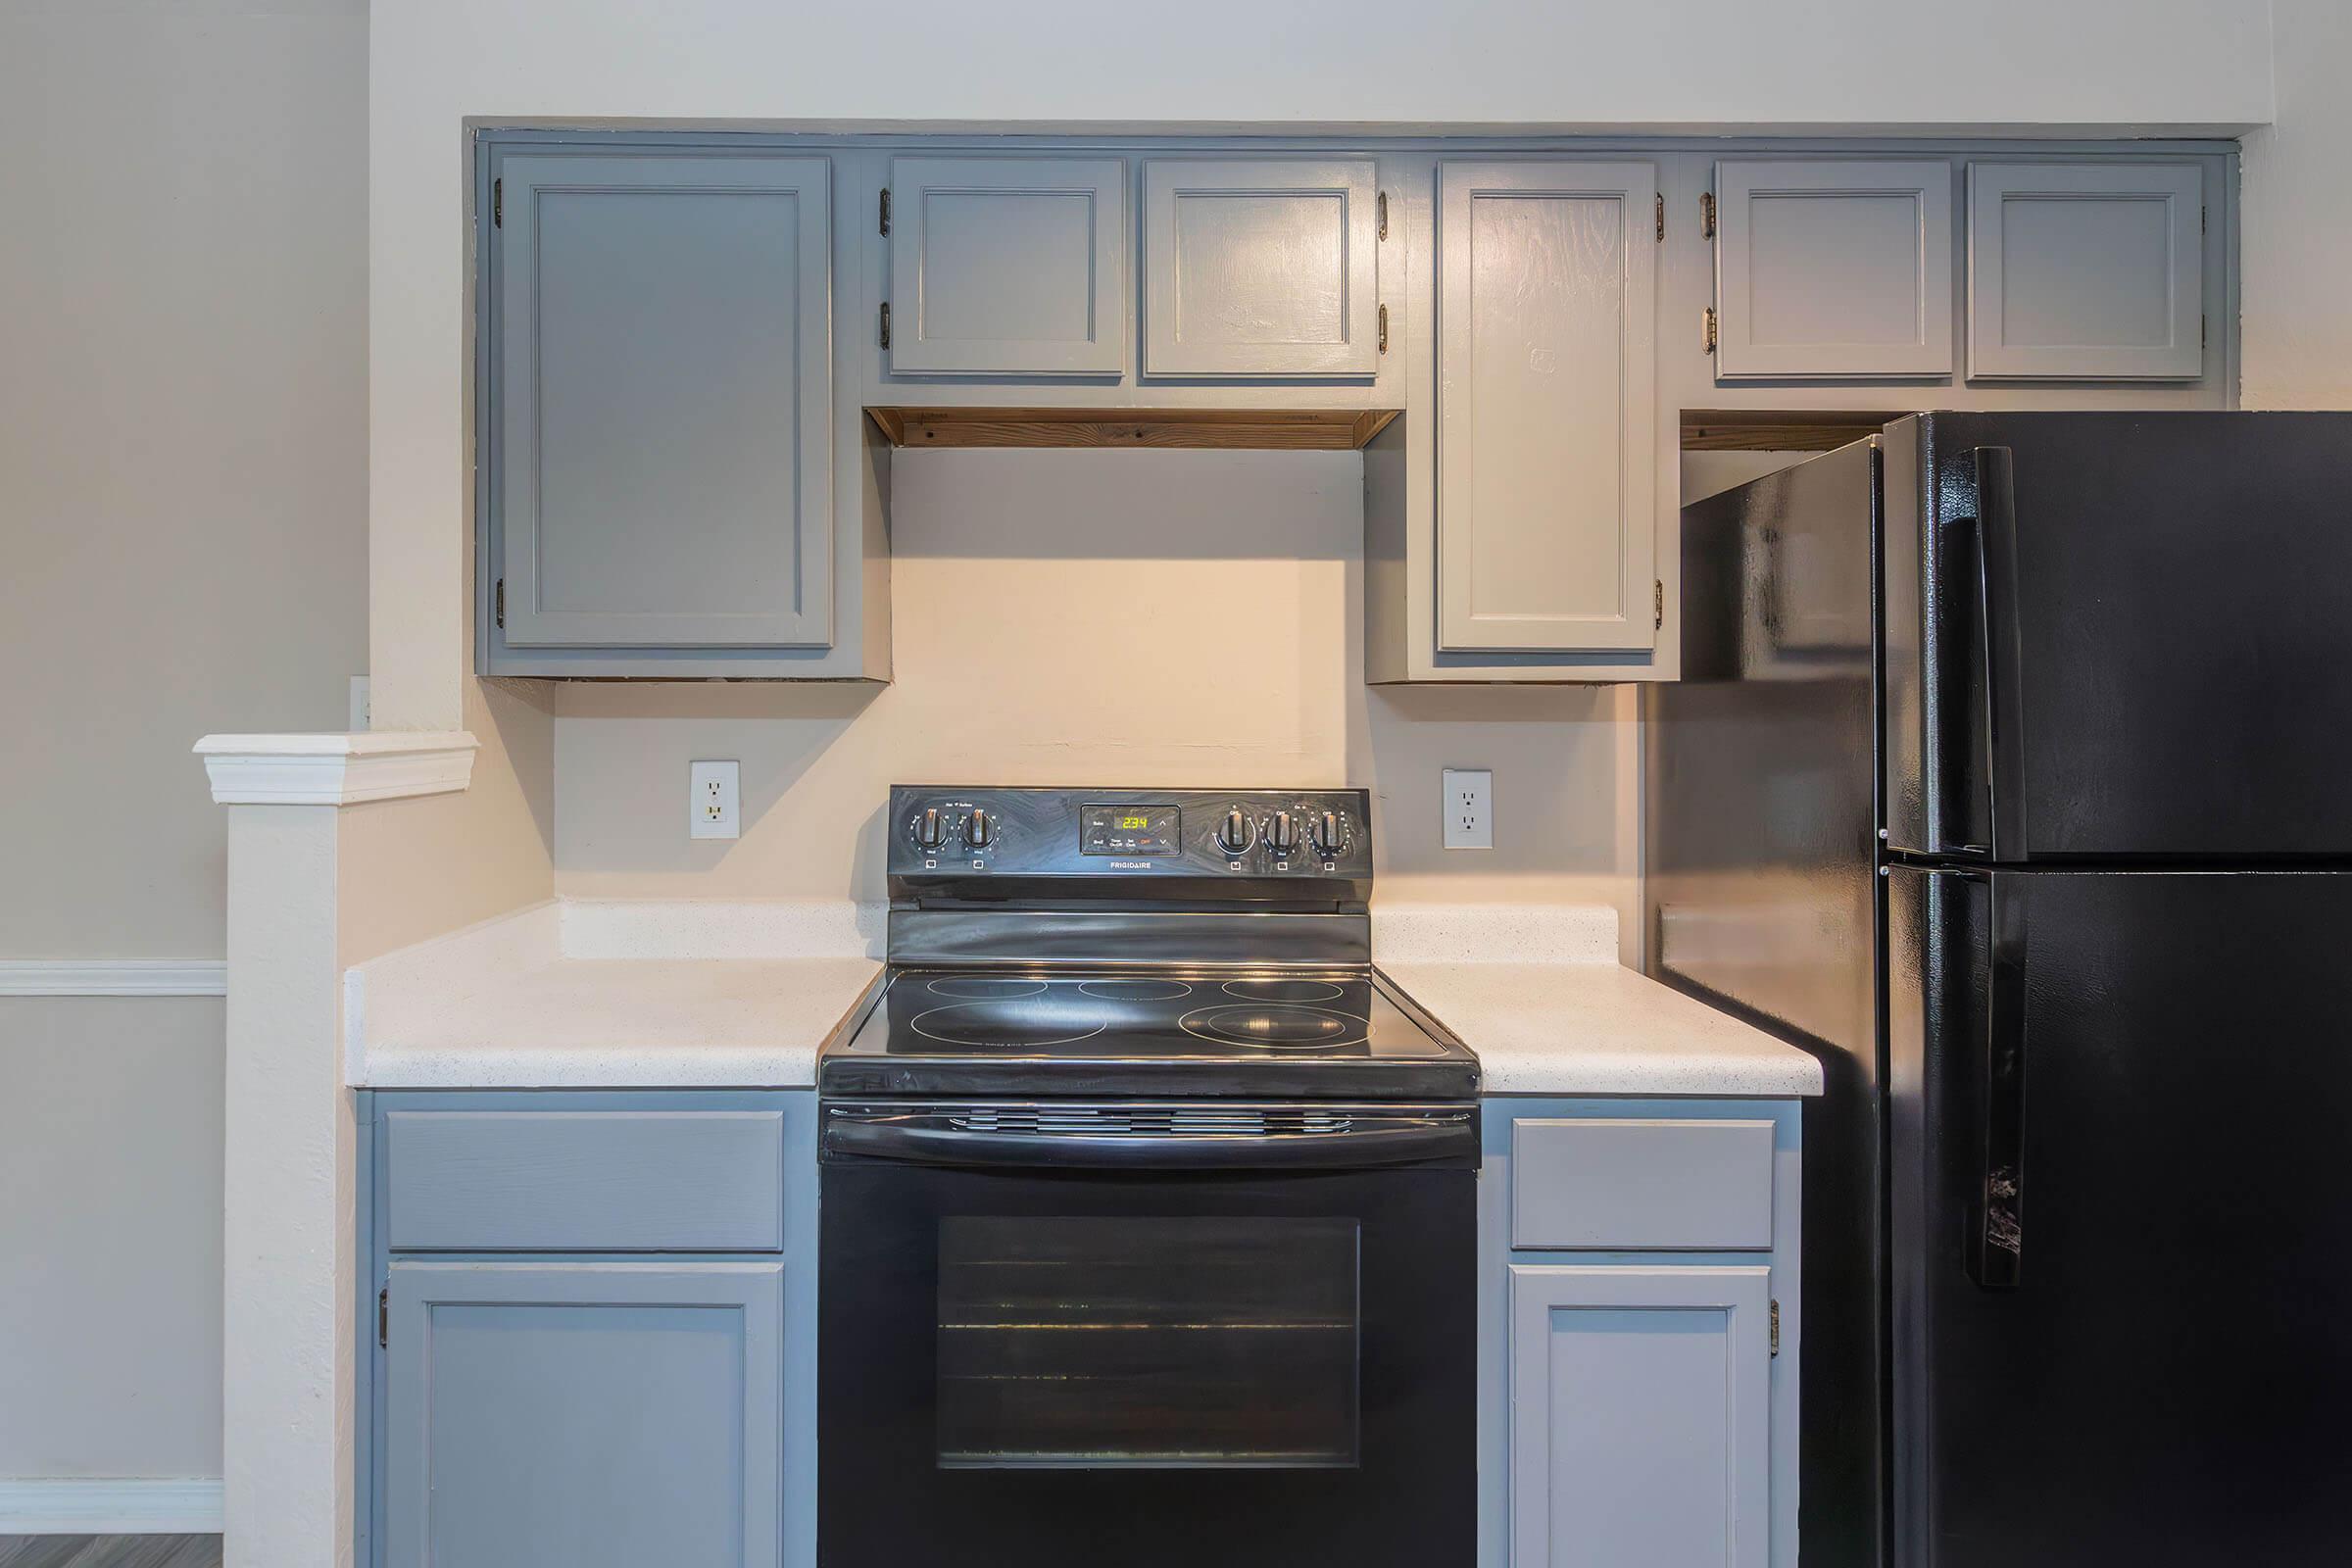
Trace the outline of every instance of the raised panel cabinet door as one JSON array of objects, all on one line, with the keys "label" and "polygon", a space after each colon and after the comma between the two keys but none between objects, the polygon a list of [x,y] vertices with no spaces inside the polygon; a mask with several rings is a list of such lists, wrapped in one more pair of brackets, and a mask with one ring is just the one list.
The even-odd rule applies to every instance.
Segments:
[{"label": "raised panel cabinet door", "polygon": [[831,639],[830,164],[821,158],[549,154],[502,160],[497,270],[500,318],[492,376],[497,409],[491,494],[501,513],[504,635],[509,647],[703,647],[825,646]]},{"label": "raised panel cabinet door", "polygon": [[1766,1267],[1588,1266],[1519,1265],[1509,1273],[1511,1562],[1514,1568],[1767,1568],[1770,1551],[1770,1273]]},{"label": "raised panel cabinet door", "polygon": [[1438,234],[1438,643],[1443,651],[1582,652],[1652,649],[1658,616],[1654,596],[1655,169],[1649,162],[1544,161],[1441,164]]},{"label": "raised panel cabinet door", "polygon": [[1986,379],[2196,379],[2203,364],[2202,171],[2194,162],[1979,162],[1969,165],[1969,374]]},{"label": "raised panel cabinet door", "polygon": [[769,1568],[782,1560],[782,1271],[780,1263],[539,1263],[397,1261],[390,1266],[386,1322],[384,1562],[402,1568]]},{"label": "raised panel cabinet door", "polygon": [[1120,160],[939,158],[894,158],[890,172],[891,368],[894,373],[959,374],[1119,375],[1126,369],[1130,285],[1126,162]]},{"label": "raised panel cabinet door", "polygon": [[1371,377],[1378,369],[1376,165],[1370,160],[1256,160],[1154,159],[1144,167],[1146,280],[1144,371],[1151,376],[1285,378]]},{"label": "raised panel cabinet door", "polygon": [[1717,377],[1724,380],[1757,377],[1948,376],[1953,370],[1952,212],[1954,172],[1946,160],[1723,160],[1716,165]]}]

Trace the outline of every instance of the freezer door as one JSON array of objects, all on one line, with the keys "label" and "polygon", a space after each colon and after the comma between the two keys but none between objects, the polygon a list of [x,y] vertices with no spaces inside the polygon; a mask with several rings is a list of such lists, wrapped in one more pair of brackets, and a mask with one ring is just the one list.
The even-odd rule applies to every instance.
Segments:
[{"label": "freezer door", "polygon": [[1884,633],[1887,839],[1894,848],[2005,862],[2100,858],[2208,859],[2352,856],[2352,682],[2342,677],[2352,659],[2352,415],[2229,413],[1935,415],[1889,429]]},{"label": "freezer door", "polygon": [[2352,1122],[2352,874],[1896,870],[1888,873],[1889,1158],[1895,1561],[1904,1568],[2075,1568],[2075,1564],[2300,1564],[2352,1561],[2352,1513],[2342,1505],[2352,1439],[2352,1166],[2343,1150]]}]

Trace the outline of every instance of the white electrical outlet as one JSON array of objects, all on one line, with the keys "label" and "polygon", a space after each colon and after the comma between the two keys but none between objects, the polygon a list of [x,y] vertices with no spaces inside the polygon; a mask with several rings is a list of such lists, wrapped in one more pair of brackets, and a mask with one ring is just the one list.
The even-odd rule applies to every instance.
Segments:
[{"label": "white electrical outlet", "polygon": [[690,797],[689,837],[695,839],[738,839],[740,835],[739,810],[739,761],[729,760],[697,760],[690,762]]},{"label": "white electrical outlet", "polygon": [[1444,847],[1447,849],[1493,850],[1493,772],[1485,769],[1445,769],[1443,774],[1445,810]]}]

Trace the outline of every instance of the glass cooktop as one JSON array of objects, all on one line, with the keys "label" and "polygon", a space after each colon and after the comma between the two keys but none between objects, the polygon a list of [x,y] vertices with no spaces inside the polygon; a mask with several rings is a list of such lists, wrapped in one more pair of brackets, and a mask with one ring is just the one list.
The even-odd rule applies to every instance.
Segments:
[{"label": "glass cooktop", "polygon": [[1224,1094],[1396,1096],[1474,1093],[1477,1063],[1467,1049],[1421,1026],[1361,970],[1270,973],[1240,970],[1088,972],[952,971],[895,970],[882,998],[853,1036],[828,1048],[819,1067],[819,1087],[833,1093]]}]

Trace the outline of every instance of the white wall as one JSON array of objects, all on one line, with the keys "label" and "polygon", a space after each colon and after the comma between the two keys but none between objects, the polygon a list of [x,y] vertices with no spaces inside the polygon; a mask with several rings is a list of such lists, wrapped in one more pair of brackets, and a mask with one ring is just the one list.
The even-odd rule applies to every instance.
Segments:
[{"label": "white wall", "polygon": [[[0,19],[0,733],[8,737],[0,830],[0,958],[222,957],[223,824],[188,746],[205,731],[343,729],[347,678],[366,661],[365,0],[122,0],[84,4],[9,2]],[[218,1000],[0,999],[0,1477],[215,1477],[220,1471],[223,1004]]]},{"label": "white wall", "polygon": [[381,725],[449,728],[462,712],[467,504],[465,427],[465,118],[626,119],[673,117],[699,121],[1493,124],[1660,129],[1730,124],[1769,127],[2210,129],[2265,122],[2272,106],[2267,13],[2240,0],[1978,0],[1964,10],[1860,0],[1767,6],[1744,0],[1471,0],[1467,3],[1209,0],[1177,8],[1037,0],[914,0],[885,9],[733,0],[405,0],[374,10],[370,47],[371,661]]},{"label": "white wall", "polygon": [[2273,0],[2277,45],[2277,122],[2246,137],[2242,165],[2242,403],[2248,408],[2352,409],[2352,190],[2346,170],[2352,157],[2352,98],[2345,86],[2352,70],[2352,7],[2341,0]]},{"label": "white wall", "polygon": [[[557,886],[566,893],[607,896],[883,898],[883,798],[893,782],[1359,786],[1372,788],[1383,898],[1630,902],[1631,833],[1615,772],[1617,693],[1590,687],[1386,690],[1362,682],[1362,459],[1355,453],[969,451],[898,453],[893,471],[894,684],[577,686],[563,691],[556,727]],[[1441,846],[1441,769],[1449,763],[1494,768],[1497,852],[1446,852]],[[709,757],[741,759],[745,837],[736,844],[686,838],[687,762]]]}]

